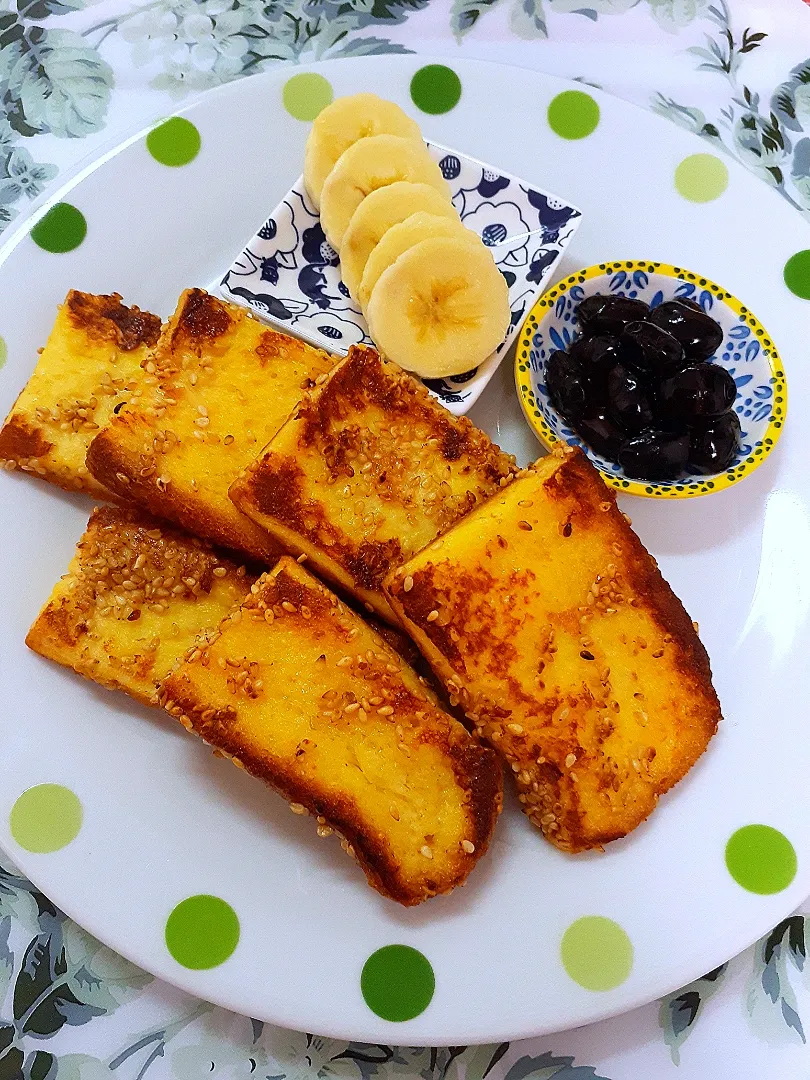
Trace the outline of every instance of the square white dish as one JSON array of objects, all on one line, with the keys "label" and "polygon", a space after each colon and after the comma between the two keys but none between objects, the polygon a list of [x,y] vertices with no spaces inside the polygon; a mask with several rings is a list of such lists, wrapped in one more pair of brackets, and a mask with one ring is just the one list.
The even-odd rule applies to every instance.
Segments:
[{"label": "square white dish", "polygon": [[[460,416],[470,409],[491,378],[534,302],[544,290],[581,221],[581,211],[569,202],[490,165],[429,140],[425,143],[451,187],[453,202],[465,226],[480,234],[509,283],[511,322],[501,345],[479,367],[451,378],[426,380],[427,387],[453,413]],[[226,299],[249,307],[261,318],[329,352],[345,354],[352,344],[373,344],[363,316],[342,282],[338,255],[325,239],[318,216],[307,195],[301,176],[235,260],[220,283],[219,292]]]}]

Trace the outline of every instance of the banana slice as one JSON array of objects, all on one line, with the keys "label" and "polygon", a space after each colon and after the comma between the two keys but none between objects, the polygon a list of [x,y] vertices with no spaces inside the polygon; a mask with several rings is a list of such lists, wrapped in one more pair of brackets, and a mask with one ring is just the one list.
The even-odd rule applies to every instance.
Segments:
[{"label": "banana slice", "polygon": [[339,251],[351,218],[363,199],[371,192],[399,181],[425,183],[434,188],[451,202],[450,190],[437,164],[431,158],[423,142],[388,134],[383,134],[360,139],[344,151],[329,174],[322,188],[320,207],[321,225],[330,244]]},{"label": "banana slice", "polygon": [[478,235],[465,228],[458,216],[454,219],[420,211],[411,215],[385,232],[368,257],[357,295],[361,308],[365,312],[374,287],[382,274],[408,249],[425,240],[435,237],[455,236],[474,244],[482,244]]},{"label": "banana slice", "polygon": [[427,184],[399,181],[371,192],[360,204],[351,219],[343,239],[340,252],[341,274],[344,282],[353,298],[357,299],[363,272],[370,254],[390,228],[420,211],[458,221],[458,212],[437,189]]},{"label": "banana slice", "polygon": [[420,127],[399,106],[372,93],[361,93],[336,99],[319,114],[313,123],[306,145],[304,169],[305,185],[315,208],[319,208],[322,188],[327,176],[342,153],[359,139],[386,133],[421,141]]},{"label": "banana slice", "polygon": [[510,321],[507,284],[486,247],[458,237],[435,237],[421,242],[405,251],[379,278],[369,300],[367,318],[371,335],[382,353],[407,370],[424,377],[444,377],[468,371],[483,362],[503,340]]}]

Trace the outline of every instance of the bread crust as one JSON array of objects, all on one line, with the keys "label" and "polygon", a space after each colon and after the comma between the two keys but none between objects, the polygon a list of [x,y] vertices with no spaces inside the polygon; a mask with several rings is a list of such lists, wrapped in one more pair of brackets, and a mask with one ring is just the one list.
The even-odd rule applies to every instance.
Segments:
[{"label": "bread crust", "polygon": [[93,476],[119,496],[218,544],[271,566],[284,548],[235,507],[228,497],[228,487],[283,422],[315,379],[333,366],[334,358],[300,341],[269,329],[241,308],[227,304],[199,289],[188,289],[181,296],[178,306],[145,364],[147,387],[92,441],[86,463]]},{"label": "bread crust", "polygon": [[207,544],[167,526],[134,508],[104,506],[94,509],[66,575],[58,583],[26,636],[26,644],[33,650],[110,689],[121,690],[147,704],[157,704],[157,683],[206,629],[215,629],[222,617],[245,597],[254,579],[240,566],[213,551]]},{"label": "bread crust", "polygon": [[386,588],[392,606],[450,693],[458,697],[480,736],[498,749],[513,770],[524,811],[554,845],[572,853],[599,847],[630,832],[652,812],[659,797],[681,779],[703,753],[721,718],[708,657],[690,618],[617,506],[614,496],[580,450],[568,450],[547,457],[388,577]]},{"label": "bread crust", "polygon": [[[356,858],[374,889],[407,907],[462,884],[487,848],[502,801],[502,770],[493,752],[479,745],[460,724],[436,706],[435,696],[387,643],[294,560],[286,557],[257,582],[238,612],[226,619],[198,657],[191,653],[161,684],[161,704],[186,727],[287,798],[295,811],[315,815],[322,836],[335,829],[343,838],[343,847]],[[306,684],[306,695],[290,689]]]},{"label": "bread crust", "polygon": [[143,374],[140,364],[158,339],[161,323],[156,315],[123,304],[120,294],[97,295],[71,290],[58,310],[54,325],[29,381],[18,396],[0,432],[0,467],[23,470],[68,490],[85,492],[103,500],[113,498],[111,491],[92,476],[86,467],[85,458],[91,440],[139,387]]},{"label": "bread crust", "polygon": [[294,413],[229,490],[235,504],[290,551],[305,553],[318,572],[390,621],[394,617],[381,586],[386,575],[494,491],[514,472],[516,463],[465,417],[454,417],[428,393],[424,385],[369,348],[352,346],[347,357],[301,401]]}]

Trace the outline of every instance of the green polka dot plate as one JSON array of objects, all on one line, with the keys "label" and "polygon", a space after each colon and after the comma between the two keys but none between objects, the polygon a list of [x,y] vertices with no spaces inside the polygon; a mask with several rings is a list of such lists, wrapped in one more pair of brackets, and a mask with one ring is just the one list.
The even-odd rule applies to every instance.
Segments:
[{"label": "green polka dot plate", "polygon": [[[515,356],[516,385],[524,414],[538,438],[548,449],[561,442],[581,446],[609,484],[627,494],[659,498],[688,498],[722,491],[754,472],[773,451],[785,425],[787,410],[787,388],[781,358],[767,331],[749,309],[717,283],[684,268],[651,261],[627,260],[603,263],[583,269],[554,284],[532,308],[523,327]],[[581,439],[550,401],[545,382],[546,363],[555,350],[566,350],[578,337],[577,309],[584,299],[598,294],[642,300],[653,310],[662,303],[680,298],[697,304],[722,327],[723,340],[710,360],[733,376],[737,391],[733,408],[741,425],[738,454],[726,471],[708,475],[692,474],[672,481],[641,481],[631,478],[617,463],[598,453]]]},{"label": "green polka dot plate", "polygon": [[[785,201],[729,159],[724,169],[686,161],[713,148],[685,130],[594,89],[546,75],[461,59],[445,63],[411,55],[387,55],[295,68],[284,65],[213,91],[182,110],[182,125],[160,120],[104,154],[39,205],[1,250],[0,413],[4,415],[28,377],[67,289],[113,292],[166,318],[185,286],[215,286],[245,242],[299,176],[310,119],[330,97],[373,89],[418,116],[425,137],[555,193],[582,209],[582,222],[555,275],[562,283],[580,267],[645,255],[652,261],[704,273],[760,319],[790,381],[791,417],[777,446],[749,478],[706,499],[618,499],[702,632],[726,718],[703,759],[635,833],[597,853],[569,857],[548,846],[509,796],[491,848],[462,890],[405,911],[373,892],[334,838],[317,839],[311,820],[291,814],[280,798],[212,753],[167,716],[92,685],[25,649],[24,634],[69,561],[91,505],[21,474],[0,474],[0,544],[3,553],[0,616],[0,844],[49,897],[90,931],[136,963],[192,993],[244,1014],[293,1028],[386,1045],[496,1042],[586,1023],[649,1001],[712,969],[765,933],[810,893],[810,744],[804,712],[806,656],[810,653],[810,482],[806,434],[810,421],[810,378],[804,358],[810,334],[810,227]],[[539,453],[505,362],[467,414],[524,463]]]}]

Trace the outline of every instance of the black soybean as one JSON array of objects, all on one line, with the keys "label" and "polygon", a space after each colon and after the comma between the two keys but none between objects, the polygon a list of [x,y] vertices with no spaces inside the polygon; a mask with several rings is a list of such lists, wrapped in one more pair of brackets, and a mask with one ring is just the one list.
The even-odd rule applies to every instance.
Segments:
[{"label": "black soybean", "polygon": [[607,401],[609,414],[621,428],[630,434],[639,432],[653,424],[654,418],[653,408],[647,383],[638,372],[622,363],[617,363],[607,376]]},{"label": "black soybean", "polygon": [[687,364],[682,344],[664,329],[647,321],[638,321],[627,325],[621,337],[621,342],[632,356],[634,364],[651,377],[661,377],[673,374]]},{"label": "black soybean", "polygon": [[675,479],[681,475],[687,463],[690,445],[690,441],[688,435],[675,435],[657,430],[647,430],[625,442],[619,451],[618,462],[628,476],[635,479],[655,481]]},{"label": "black soybean", "polygon": [[552,403],[565,419],[574,422],[587,411],[589,400],[581,366],[565,352],[555,351],[549,358],[546,364],[545,379],[549,397]]},{"label": "black soybean", "polygon": [[607,335],[600,335],[595,337],[578,339],[569,347],[568,355],[581,365],[584,381],[589,384],[593,398],[603,404],[605,399],[605,386],[607,375],[620,360],[623,355],[618,338]]},{"label": "black soybean", "polygon": [[649,321],[666,331],[679,341],[687,358],[694,360],[706,360],[714,354],[723,342],[723,331],[717,323],[697,306],[681,300],[674,300],[661,304],[650,313]]},{"label": "black soybean", "polygon": [[604,410],[597,408],[577,423],[576,428],[579,435],[598,454],[610,460],[615,461],[620,448],[626,440],[626,434],[618,427]]},{"label": "black soybean", "polygon": [[723,342],[723,332],[717,323],[695,302],[684,298],[666,301],[651,311],[645,303],[628,297],[598,294],[586,298],[578,307],[577,316],[582,332],[566,351],[553,352],[547,360],[545,378],[550,402],[590,448],[604,458],[619,464],[627,476],[646,481],[675,480],[688,471],[705,474],[721,473],[734,462],[741,442],[740,422],[733,410],[737,386],[729,373],[718,364],[705,362]]},{"label": "black soybean", "polygon": [[739,450],[741,430],[739,419],[734,412],[728,412],[702,426],[692,428],[688,463],[695,470],[704,474],[712,474],[724,471],[732,465]]},{"label": "black soybean", "polygon": [[661,383],[658,395],[659,408],[669,421],[689,425],[696,421],[717,417],[730,409],[736,399],[736,385],[733,378],[725,369],[710,363],[699,363],[686,368]]},{"label": "black soybean", "polygon": [[577,316],[581,327],[587,335],[605,334],[619,335],[627,324],[648,317],[649,307],[644,301],[618,296],[595,295],[582,301],[577,310]]}]

